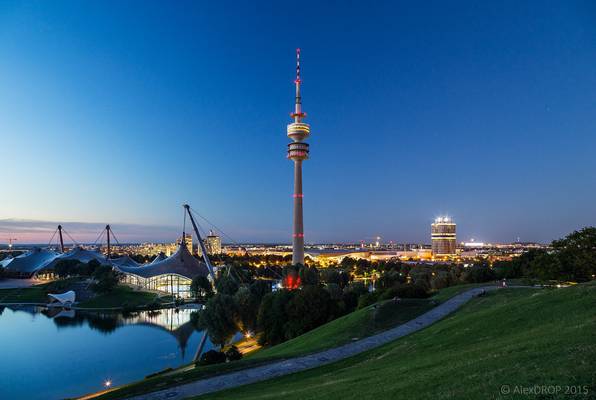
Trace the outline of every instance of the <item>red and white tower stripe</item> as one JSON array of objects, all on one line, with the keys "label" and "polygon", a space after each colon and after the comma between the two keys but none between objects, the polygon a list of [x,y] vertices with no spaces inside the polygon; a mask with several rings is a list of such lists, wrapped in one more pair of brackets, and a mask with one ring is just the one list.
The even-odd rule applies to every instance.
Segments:
[{"label": "red and white tower stripe", "polygon": [[304,264],[304,237],[303,214],[302,170],[302,162],[308,158],[309,154],[309,145],[303,141],[310,135],[310,126],[302,121],[306,116],[302,109],[301,95],[300,60],[300,49],[296,49],[296,75],[295,86],[296,92],[294,112],[290,114],[294,121],[287,126],[287,135],[294,141],[288,145],[287,158],[294,160],[294,191],[293,198],[294,202],[293,219],[293,251],[292,264]]}]

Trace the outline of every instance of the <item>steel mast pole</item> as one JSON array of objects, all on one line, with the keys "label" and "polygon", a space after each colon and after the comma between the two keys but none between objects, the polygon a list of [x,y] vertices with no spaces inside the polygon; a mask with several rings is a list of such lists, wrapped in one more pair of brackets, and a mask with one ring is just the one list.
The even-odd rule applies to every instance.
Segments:
[{"label": "steel mast pole", "polygon": [[200,247],[202,251],[204,261],[208,268],[211,277],[214,283],[215,281],[215,277],[212,264],[211,263],[207,253],[207,250],[204,244],[197,226],[190,210],[190,206],[187,204],[182,205],[188,214],[190,219]]},{"label": "steel mast pole", "polygon": [[64,246],[62,230],[62,226],[60,225],[58,225],[59,241],[60,239],[61,252],[64,253]]}]

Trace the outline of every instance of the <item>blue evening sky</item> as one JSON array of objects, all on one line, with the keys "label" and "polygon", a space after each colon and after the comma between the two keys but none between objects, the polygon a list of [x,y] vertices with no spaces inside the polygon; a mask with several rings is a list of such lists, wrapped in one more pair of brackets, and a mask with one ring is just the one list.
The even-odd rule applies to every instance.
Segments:
[{"label": "blue evening sky", "polygon": [[[449,214],[458,222],[458,238],[491,241],[549,241],[596,221],[596,5],[589,1],[420,2],[374,1],[227,2],[87,1],[0,2],[0,158],[1,162],[0,219],[44,221],[113,223],[126,225],[132,239],[173,240],[171,229],[182,225],[182,202],[187,202],[238,241],[289,242],[291,234],[292,163],[284,158],[288,140],[285,130],[293,104],[294,50],[302,47],[303,103],[311,128],[311,159],[304,163],[305,236],[307,242],[369,240],[380,234],[384,240],[429,242],[429,225],[436,215]],[[36,233],[44,240],[48,233],[29,221],[23,229],[13,220],[0,223],[2,237],[15,230],[25,237]]]}]

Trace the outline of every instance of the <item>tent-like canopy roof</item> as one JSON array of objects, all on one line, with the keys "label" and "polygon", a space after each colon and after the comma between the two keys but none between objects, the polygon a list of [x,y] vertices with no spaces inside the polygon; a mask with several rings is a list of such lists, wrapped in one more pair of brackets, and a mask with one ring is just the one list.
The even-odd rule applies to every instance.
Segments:
[{"label": "tent-like canopy roof", "polygon": [[75,292],[71,290],[71,291],[66,292],[61,294],[48,294],[49,298],[56,301],[62,304],[73,304],[75,301]]},{"label": "tent-like canopy roof", "polygon": [[32,274],[45,267],[58,257],[58,253],[48,250],[36,247],[28,252],[11,259],[5,264],[7,270],[25,274]]},{"label": "tent-like canopy roof", "polygon": [[63,254],[58,257],[62,260],[77,260],[81,262],[87,263],[94,259],[101,263],[107,263],[105,256],[96,250],[86,250],[79,246],[77,246],[68,252]]},{"label": "tent-like canopy roof", "polygon": [[193,257],[188,251],[185,245],[180,245],[177,251],[172,256],[160,261],[153,262],[144,266],[136,267],[115,267],[120,271],[126,273],[135,275],[144,278],[149,278],[161,275],[174,274],[180,275],[185,277],[191,279],[197,276],[207,276],[209,273],[207,266],[202,262]]},{"label": "tent-like canopy roof", "polygon": [[101,264],[107,264],[107,259],[102,254],[97,251],[93,250],[87,250],[78,246],[66,253],[60,254],[53,260],[42,268],[46,269],[50,269],[54,267],[59,261],[66,260],[76,260],[83,263],[87,263],[92,260],[97,260]]},{"label": "tent-like canopy roof", "polygon": [[0,261],[0,267],[6,267],[13,259],[13,257],[11,256],[9,256]]},{"label": "tent-like canopy roof", "polygon": [[109,259],[113,266],[132,267],[138,267],[142,264],[137,263],[137,262],[127,255],[121,257],[113,259]]},{"label": "tent-like canopy roof", "polygon": [[166,259],[168,257],[162,252],[160,252],[152,261],[150,264],[154,264],[161,261]]}]

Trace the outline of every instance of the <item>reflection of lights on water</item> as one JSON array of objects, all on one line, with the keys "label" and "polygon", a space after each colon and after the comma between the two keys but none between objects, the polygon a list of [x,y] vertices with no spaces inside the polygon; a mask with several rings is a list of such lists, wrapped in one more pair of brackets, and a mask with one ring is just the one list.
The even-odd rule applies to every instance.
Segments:
[{"label": "reflection of lights on water", "polygon": [[108,380],[105,381],[104,384],[105,387],[108,388],[112,385],[112,381],[108,379]]}]

